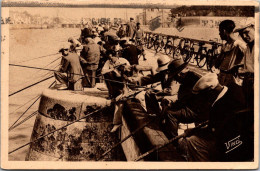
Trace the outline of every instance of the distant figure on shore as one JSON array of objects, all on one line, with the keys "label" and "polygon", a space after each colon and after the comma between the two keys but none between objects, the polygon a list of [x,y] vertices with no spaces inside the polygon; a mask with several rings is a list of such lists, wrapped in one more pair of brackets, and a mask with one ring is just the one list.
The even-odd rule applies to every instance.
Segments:
[{"label": "distant figure on shore", "polygon": [[134,33],[135,28],[136,30],[136,25],[133,18],[130,18],[130,22],[127,23],[126,34],[127,32],[127,37],[128,37],[132,38]]},{"label": "distant figure on shore", "polygon": [[136,45],[138,49],[142,55],[143,56],[143,60],[146,60],[145,56],[146,54],[144,50],[144,46],[143,48],[144,42],[144,32],[140,25],[139,21],[136,25],[136,30],[135,30],[132,38],[135,42]]}]

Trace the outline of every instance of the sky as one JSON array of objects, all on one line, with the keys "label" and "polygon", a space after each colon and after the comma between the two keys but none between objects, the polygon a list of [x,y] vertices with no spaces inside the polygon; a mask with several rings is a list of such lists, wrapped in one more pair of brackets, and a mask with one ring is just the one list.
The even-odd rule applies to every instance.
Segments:
[{"label": "sky", "polygon": [[21,7],[17,8],[13,7],[15,8],[10,8],[10,12],[13,11],[21,12],[26,11],[30,14],[33,15],[39,14],[41,16],[55,17],[58,16],[63,18],[74,19],[80,19],[83,17],[88,18],[100,18],[104,17],[109,18],[121,18],[127,20],[131,17],[136,17],[136,15],[140,13],[144,10],[140,8],[139,9],[127,8],[72,8],[44,7]]}]

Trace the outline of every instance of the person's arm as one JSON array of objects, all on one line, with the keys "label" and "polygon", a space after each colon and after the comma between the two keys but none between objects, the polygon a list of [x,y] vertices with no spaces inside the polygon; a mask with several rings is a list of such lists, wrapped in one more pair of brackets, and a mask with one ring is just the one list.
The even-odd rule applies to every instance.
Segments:
[{"label": "person's arm", "polygon": [[107,60],[104,65],[101,71],[101,75],[102,73],[103,75],[114,70],[114,67],[111,67],[110,62],[111,61]]},{"label": "person's arm", "polygon": [[142,77],[137,80],[135,80],[137,85],[142,86],[148,85],[151,84],[158,82],[160,82],[162,78],[164,78],[163,74],[162,73],[158,73],[154,75],[149,75]]},{"label": "person's arm", "polygon": [[153,75],[154,75],[153,67],[151,66],[147,66],[135,65],[135,68],[137,72],[144,71],[150,71],[152,76]]},{"label": "person's arm", "polygon": [[64,72],[66,72],[68,68],[69,64],[68,60],[63,57],[62,58],[61,62],[61,66],[59,70],[59,71]]},{"label": "person's arm", "polygon": [[221,51],[216,60],[214,66],[216,69],[219,69],[220,66],[225,57],[225,52],[224,54],[223,46],[221,50]]},{"label": "person's arm", "polygon": [[133,35],[131,39],[134,40],[135,34],[136,36],[136,31],[135,29]]},{"label": "person's arm", "polygon": [[87,62],[83,57],[79,56],[79,59],[82,64],[87,64]]},{"label": "person's arm", "polygon": [[245,52],[247,48],[247,47],[246,43],[238,39],[238,41],[237,39],[234,43],[234,46],[238,46],[242,52]]}]

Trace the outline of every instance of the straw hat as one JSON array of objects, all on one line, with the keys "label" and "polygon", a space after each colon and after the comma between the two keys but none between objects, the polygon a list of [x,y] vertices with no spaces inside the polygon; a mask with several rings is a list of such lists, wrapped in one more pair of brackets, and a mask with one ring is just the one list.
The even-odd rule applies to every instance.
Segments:
[{"label": "straw hat", "polygon": [[170,59],[168,56],[160,56],[157,60],[158,68],[155,70],[158,72],[165,70],[169,69],[168,68],[168,66],[171,60]]},{"label": "straw hat", "polygon": [[198,94],[201,91],[207,89],[215,89],[219,83],[217,74],[215,73],[209,73],[203,76],[197,81],[192,90],[193,95],[194,94]]},{"label": "straw hat", "polygon": [[184,62],[183,58],[179,58],[177,59],[173,59],[168,66],[168,70],[170,71],[171,75],[175,75],[179,73],[184,69],[187,67],[188,63],[186,62]]}]

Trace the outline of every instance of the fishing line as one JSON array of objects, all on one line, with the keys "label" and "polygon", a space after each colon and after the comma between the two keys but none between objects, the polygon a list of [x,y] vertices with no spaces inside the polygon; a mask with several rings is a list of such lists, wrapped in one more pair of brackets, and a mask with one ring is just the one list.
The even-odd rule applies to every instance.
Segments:
[{"label": "fishing line", "polygon": [[[12,125],[9,129],[10,130],[21,118],[34,104],[39,100],[41,96],[38,96],[36,100],[23,112],[20,116]],[[48,87],[49,89],[55,82],[55,81]]]},{"label": "fishing line", "polygon": [[[30,78],[31,78],[31,79],[25,82],[23,82],[22,86],[23,84],[23,86],[28,83],[32,81],[35,81],[35,76],[37,76],[37,78],[40,77],[44,77],[49,74],[45,74],[39,75],[39,71],[38,73],[36,72],[33,73],[35,74],[32,74]],[[62,57],[60,57],[56,59],[51,62],[43,67],[43,68],[47,68],[45,67],[49,66],[61,58]],[[55,67],[51,69],[55,69],[59,64]]]},{"label": "fishing line", "polygon": [[19,63],[21,63],[31,61],[37,59],[48,57],[53,56],[58,54],[60,53],[56,53],[52,54],[43,56],[37,57],[30,59],[18,62]]},{"label": "fishing line", "polygon": [[[119,81],[108,79],[97,77],[88,76],[88,77],[93,78],[100,78],[100,79],[108,81],[117,83],[124,84],[128,85],[133,86],[136,88],[147,88],[144,86],[136,86],[135,84],[127,83]],[[13,64],[8,64],[11,66],[21,67],[35,69],[41,70],[52,71],[59,72],[63,73],[60,71],[49,69],[42,68],[38,67],[28,66]],[[85,75],[74,73],[72,74],[82,76],[82,78],[86,76]]]},{"label": "fishing line", "polygon": [[17,91],[13,93],[9,94],[9,97],[14,95],[20,92],[22,92],[22,91],[27,89],[33,86],[45,81],[49,79],[54,77],[55,76],[52,76],[48,77],[44,79],[32,84]]}]

